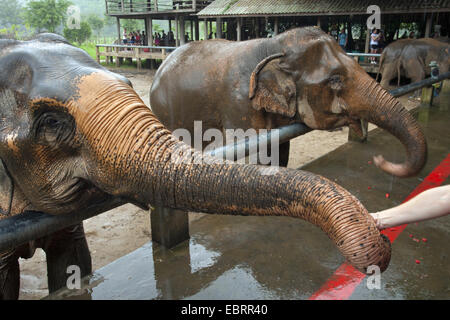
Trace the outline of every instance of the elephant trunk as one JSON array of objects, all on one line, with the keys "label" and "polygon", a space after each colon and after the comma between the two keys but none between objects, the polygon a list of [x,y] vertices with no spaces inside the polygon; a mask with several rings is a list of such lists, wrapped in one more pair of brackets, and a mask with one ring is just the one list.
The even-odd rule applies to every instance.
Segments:
[{"label": "elephant trunk", "polygon": [[425,137],[418,123],[413,117],[408,110],[404,108],[396,98],[365,74],[357,78],[355,91],[359,93],[358,101],[368,101],[360,106],[353,116],[366,120],[386,130],[399,139],[406,149],[406,159],[404,163],[396,164],[385,160],[381,155],[374,158],[375,164],[387,173],[400,177],[409,177],[418,174],[425,164],[427,159],[427,146]]},{"label": "elephant trunk", "polygon": [[[373,220],[360,202],[345,189],[323,177],[308,172],[290,169],[237,164],[203,156],[197,151],[192,151],[192,156],[183,158],[180,164],[174,159],[159,163],[143,174],[149,178],[164,172],[157,185],[152,185],[153,192],[145,196],[152,204],[199,212],[222,214],[262,216],[283,216],[303,219],[321,228],[335,244],[349,262],[364,273],[369,265],[378,265],[383,272],[390,262],[390,241],[381,236]],[[181,150],[183,146],[179,145],[174,150]],[[171,155],[178,152],[171,150]]]},{"label": "elephant trunk", "polygon": [[[109,82],[88,101],[91,111],[81,112],[72,107],[71,112],[76,120],[78,128],[89,145],[90,153],[86,158],[91,159],[87,170],[98,187],[110,193],[126,197],[138,203],[208,213],[246,215],[272,215],[302,218],[320,227],[333,241],[348,261],[360,270],[365,271],[368,266],[377,265],[384,271],[390,262],[390,242],[380,235],[375,222],[358,200],[340,186],[322,177],[309,173],[295,170],[238,164],[204,156],[178,140],[161,124],[131,88],[116,82]],[[103,81],[95,77],[85,85],[87,94],[92,94],[92,86]],[[274,169],[273,174],[267,174],[269,169]],[[80,93],[81,100],[88,98]]]}]

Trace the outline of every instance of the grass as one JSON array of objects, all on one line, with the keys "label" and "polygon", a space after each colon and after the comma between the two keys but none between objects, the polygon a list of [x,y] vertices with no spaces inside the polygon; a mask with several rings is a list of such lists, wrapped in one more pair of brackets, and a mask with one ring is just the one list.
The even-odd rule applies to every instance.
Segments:
[{"label": "grass", "polygon": [[81,45],[78,45],[76,46],[82,49],[88,53],[93,59],[96,59],[96,45],[92,43],[85,43]]}]

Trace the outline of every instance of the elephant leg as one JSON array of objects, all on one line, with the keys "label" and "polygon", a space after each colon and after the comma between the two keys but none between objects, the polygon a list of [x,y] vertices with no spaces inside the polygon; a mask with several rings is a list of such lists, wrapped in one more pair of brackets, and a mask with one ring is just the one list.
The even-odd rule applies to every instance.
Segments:
[{"label": "elephant leg", "polygon": [[84,277],[92,272],[92,265],[91,258],[83,227],[83,223],[80,223],[57,232],[43,239],[43,243],[42,247],[46,254],[48,275],[48,284],[49,292],[51,293],[67,285],[67,280],[72,274],[68,272],[68,266],[78,266],[80,270],[80,277]]},{"label": "elephant leg", "polygon": [[279,166],[282,167],[287,167],[289,158],[290,146],[290,141],[280,144],[279,149]]},{"label": "elephant leg", "polygon": [[425,79],[425,73],[423,65],[421,64],[419,60],[415,59],[411,59],[407,61],[405,65],[406,75],[407,78],[411,79],[411,83],[419,82],[420,81],[424,79]]},{"label": "elephant leg", "polygon": [[15,249],[11,251],[0,253],[0,300],[16,300],[19,298],[20,280],[20,271],[19,267],[18,256]]},{"label": "elephant leg", "polygon": [[[425,72],[421,63],[416,59],[411,59],[406,62],[405,67],[406,73],[406,77],[410,79],[412,84],[413,83],[418,82],[423,80],[424,78],[425,80]],[[416,98],[420,96],[421,92],[421,90],[417,90],[410,96]]]},{"label": "elephant leg", "polygon": [[394,87],[390,85],[390,82],[397,77],[400,76],[398,73],[397,67],[393,64],[387,64],[384,68],[384,70],[382,74],[382,78],[380,84],[381,86],[387,90],[391,89]]}]

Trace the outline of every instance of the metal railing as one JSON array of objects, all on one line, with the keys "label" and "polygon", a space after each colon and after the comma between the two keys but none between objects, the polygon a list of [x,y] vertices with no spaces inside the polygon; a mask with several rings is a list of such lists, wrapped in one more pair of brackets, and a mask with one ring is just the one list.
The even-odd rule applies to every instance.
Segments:
[{"label": "metal railing", "polygon": [[182,11],[197,12],[204,8],[212,2],[212,0],[207,1],[191,0],[143,0],[105,0],[106,6],[106,14],[131,14],[148,13],[176,11]]},{"label": "metal railing", "polygon": [[[124,200],[111,198],[110,202],[105,205],[104,203],[93,206],[82,212],[75,214],[55,216],[39,212],[26,212],[6,219],[0,220],[0,252],[16,247],[28,242],[53,233],[57,231],[75,224],[104,212],[120,205],[125,204]],[[212,155],[225,157],[231,153],[236,155],[241,154],[238,150],[245,150],[245,155],[256,144],[260,141],[270,141],[271,132],[248,138],[212,151],[208,154]],[[390,93],[396,97],[401,96],[422,88],[426,88],[433,84],[450,78],[450,71],[435,78],[429,78],[417,83],[412,84],[392,90]],[[279,132],[280,143],[286,142],[312,130],[303,124],[293,124],[277,129]],[[164,225],[163,228],[171,228],[171,225]]]}]

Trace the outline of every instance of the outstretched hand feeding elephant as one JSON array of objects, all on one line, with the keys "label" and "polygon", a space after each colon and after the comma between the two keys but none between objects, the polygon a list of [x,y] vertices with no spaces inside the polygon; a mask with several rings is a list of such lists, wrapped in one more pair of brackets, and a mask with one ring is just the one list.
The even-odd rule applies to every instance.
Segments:
[{"label": "outstretched hand feeding elephant", "polygon": [[[418,124],[402,105],[371,78],[353,59],[349,58],[333,39],[316,27],[294,29],[272,38],[238,42],[219,40],[192,42],[179,48],[167,58],[156,73],[150,93],[150,103],[153,113],[171,130],[186,128],[193,136],[194,121],[202,121],[202,129],[269,129],[292,123],[301,122],[313,129],[332,129],[348,125],[361,134],[361,119],[368,121],[390,132],[401,141],[406,148],[407,155],[405,163],[396,164],[386,161],[379,155],[374,161],[383,170],[393,175],[404,177],[415,175],[422,169],[426,161],[427,149],[425,138]],[[288,147],[280,145],[280,164],[287,165]]]},{"label": "outstretched hand feeding elephant", "polygon": [[404,39],[398,40],[388,45],[384,50],[381,57],[379,72],[376,79],[381,73],[381,86],[387,89],[394,87],[391,83],[393,80],[397,79],[396,85],[400,86],[401,77],[405,77],[411,80],[412,83],[420,81],[431,74],[431,70],[430,63],[433,61],[437,62],[441,74],[449,71],[450,61],[450,44],[429,38],[422,39]]},{"label": "outstretched hand feeding elephant", "polygon": [[[101,67],[83,51],[70,45],[62,37],[46,34],[29,41],[0,40],[0,157],[14,190],[1,198],[1,219],[27,210],[45,212],[51,214],[71,214],[116,196],[147,209],[151,205],[209,213],[243,215],[272,215],[302,218],[320,227],[331,239],[349,262],[364,272],[369,265],[377,265],[384,271],[388,266],[391,251],[389,241],[380,234],[373,219],[359,201],[346,190],[323,177],[302,171],[282,168],[272,175],[265,175],[266,167],[238,164],[204,156],[178,140],[159,121],[131,87],[128,80]],[[0,254],[0,298],[15,298],[19,279],[17,262],[18,248]],[[330,89],[323,90],[325,100],[330,99],[329,95],[347,86],[346,69],[335,63],[332,80],[323,80],[321,73],[312,73],[304,90],[306,99],[317,90],[313,82],[326,82]],[[75,240],[85,240],[83,231],[79,228],[54,237],[49,246],[56,246],[56,256],[64,255],[64,248],[75,254],[87,248]],[[261,70],[259,87],[255,87],[256,101],[263,98],[261,91],[267,78]],[[330,38],[317,39],[316,53],[321,52]],[[342,112],[346,105],[338,97],[332,110]],[[382,92],[376,97],[391,104],[391,98]],[[332,50],[322,68],[334,63]],[[414,134],[420,133],[412,121],[407,127]],[[311,126],[314,122],[315,113],[308,113],[306,118]],[[295,61],[285,60],[283,64],[277,64],[274,68],[286,67]],[[370,83],[366,90],[370,92],[378,89]],[[342,117],[336,116],[330,123],[342,122]],[[389,113],[382,111],[381,116],[389,120]],[[310,101],[311,106],[319,101]],[[7,185],[2,190],[11,190]]]}]

